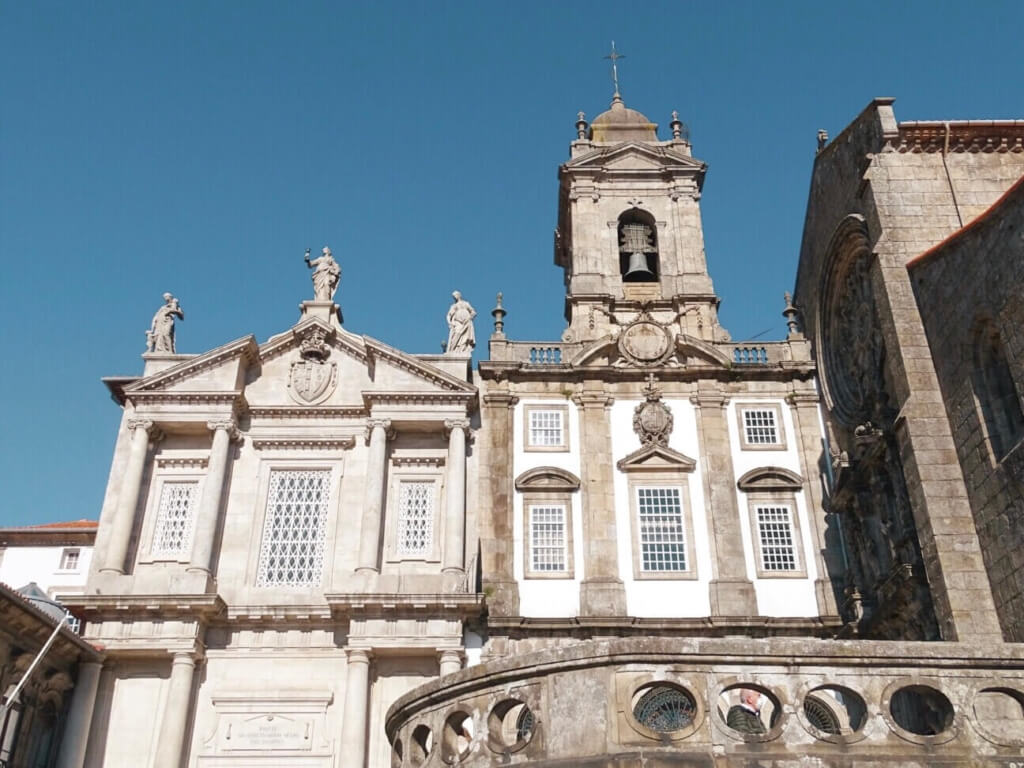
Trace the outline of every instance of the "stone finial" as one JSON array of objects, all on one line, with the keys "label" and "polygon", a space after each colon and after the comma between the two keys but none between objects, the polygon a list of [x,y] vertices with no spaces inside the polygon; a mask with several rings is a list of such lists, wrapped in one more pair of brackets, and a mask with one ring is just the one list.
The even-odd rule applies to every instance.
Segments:
[{"label": "stone finial", "polygon": [[585,114],[583,111],[579,111],[577,117],[577,121],[575,125],[577,132],[577,137],[579,141],[585,139],[588,126],[588,124],[585,118]]},{"label": "stone finial", "polygon": [[329,247],[325,246],[322,250],[322,255],[316,259],[310,260],[310,249],[306,249],[304,259],[307,266],[313,270],[312,275],[314,290],[314,300],[318,302],[333,302],[334,296],[340,281],[341,273],[341,267],[334,258]]},{"label": "stone finial", "polygon": [[507,313],[503,306],[503,296],[502,292],[498,292],[496,298],[496,307],[490,312],[494,318],[494,329],[493,336],[503,338],[504,334],[503,330],[504,324],[504,318]]},{"label": "stone finial", "polygon": [[683,138],[683,133],[684,125],[679,118],[678,111],[673,110],[671,114],[672,119],[670,123],[670,128],[672,132],[673,139],[677,140]]},{"label": "stone finial", "polygon": [[153,318],[150,329],[146,331],[147,345],[147,353],[164,353],[175,354],[175,316],[184,321],[184,313],[180,306],[178,299],[168,292],[163,294],[165,304],[156,313]]},{"label": "stone finial", "polygon": [[475,345],[475,333],[473,323],[477,311],[464,299],[459,291],[455,291],[451,294],[454,300],[447,314],[446,318],[449,328],[449,335],[445,355],[470,355]]},{"label": "stone finial", "polygon": [[786,305],[781,314],[786,318],[788,333],[787,338],[801,338],[802,334],[799,328],[799,324],[798,320],[799,310],[792,304],[792,296],[790,292],[786,291],[784,297]]},{"label": "stone finial", "polygon": [[827,144],[829,137],[828,132],[823,129],[819,129],[817,133],[817,152],[821,152]]}]

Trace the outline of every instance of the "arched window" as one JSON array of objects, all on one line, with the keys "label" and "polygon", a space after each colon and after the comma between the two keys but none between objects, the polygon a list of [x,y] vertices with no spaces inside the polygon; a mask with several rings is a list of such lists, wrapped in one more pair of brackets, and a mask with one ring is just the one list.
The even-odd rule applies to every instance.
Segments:
[{"label": "arched window", "polygon": [[1014,446],[1024,433],[1024,416],[1017,391],[998,330],[992,322],[988,321],[981,324],[976,332],[974,349],[975,359],[973,379],[975,397],[979,403],[992,449],[997,459],[1003,458]]},{"label": "arched window", "polygon": [[651,215],[635,208],[624,213],[619,217],[618,230],[620,261],[620,273],[624,282],[657,282],[660,275],[656,223]]}]

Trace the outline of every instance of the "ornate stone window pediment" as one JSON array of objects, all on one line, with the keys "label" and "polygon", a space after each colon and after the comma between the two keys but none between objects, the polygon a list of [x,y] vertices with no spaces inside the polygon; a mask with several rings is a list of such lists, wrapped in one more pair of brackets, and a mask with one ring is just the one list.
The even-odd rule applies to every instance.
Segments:
[{"label": "ornate stone window pediment", "polygon": [[659,471],[674,472],[693,472],[696,466],[696,461],[668,447],[654,443],[649,444],[623,458],[616,465],[619,470],[626,473]]},{"label": "ornate stone window pediment", "polygon": [[769,466],[752,469],[739,478],[737,485],[739,489],[747,492],[768,491],[784,491],[795,492],[801,490],[803,486],[803,479],[797,474],[781,467]]},{"label": "ornate stone window pediment", "polygon": [[581,480],[572,473],[556,467],[545,466],[531,469],[524,472],[515,480],[515,490],[522,492],[558,492],[567,493],[579,490]]}]

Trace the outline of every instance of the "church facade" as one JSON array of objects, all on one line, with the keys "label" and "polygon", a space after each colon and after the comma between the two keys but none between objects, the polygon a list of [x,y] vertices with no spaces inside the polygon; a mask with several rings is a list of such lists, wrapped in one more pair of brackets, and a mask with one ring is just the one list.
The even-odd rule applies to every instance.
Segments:
[{"label": "church facade", "polygon": [[[471,369],[474,309],[456,292],[445,355],[411,355],[342,327],[334,300],[339,270],[329,250],[312,260],[314,292],[294,326],[262,343],[249,336],[197,356],[176,353],[172,329],[182,307],[170,295],[154,322],[141,376],[106,380],[123,414],[85,595],[69,599],[105,660],[95,685],[74,690],[71,708],[89,727],[67,737],[61,766],[102,768],[413,768],[444,765],[631,766],[795,764],[806,755],[822,764],[1009,765],[1024,746],[1024,652],[1015,646],[1020,585],[1006,518],[1020,497],[1016,452],[1022,424],[1012,284],[991,312],[1008,353],[988,355],[992,396],[978,423],[983,440],[997,433],[999,486],[966,471],[972,458],[956,430],[957,374],[931,362],[942,317],[920,293],[943,279],[925,274],[939,259],[906,264],[978,217],[1024,173],[1020,123],[945,127],[946,135],[894,120],[890,101],[878,100],[817,156],[795,295],[782,304],[789,333],[779,342],[735,342],[721,325],[702,235],[700,202],[705,170],[674,113],[666,138],[616,93],[609,109],[588,123],[581,114],[559,182],[554,258],[566,284],[566,329],[559,341],[517,341],[507,337],[500,295],[487,359]],[[943,245],[952,264],[970,236],[1001,244],[1007,230],[983,223]],[[983,218],[1019,222],[1019,192]],[[1004,274],[1021,281],[1008,247]]]}]

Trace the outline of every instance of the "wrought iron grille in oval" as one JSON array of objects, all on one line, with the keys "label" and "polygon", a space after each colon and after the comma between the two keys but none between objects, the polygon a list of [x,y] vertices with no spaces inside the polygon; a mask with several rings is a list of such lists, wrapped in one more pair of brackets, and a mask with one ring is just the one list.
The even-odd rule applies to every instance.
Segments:
[{"label": "wrought iron grille in oval", "polygon": [[688,692],[674,686],[664,685],[656,685],[651,687],[634,704],[634,716],[641,725],[660,733],[668,733],[680,730],[692,724],[696,711],[696,702]]},{"label": "wrought iron grille in oval", "polygon": [[816,728],[825,733],[832,735],[840,735],[841,727],[837,718],[827,705],[816,698],[809,696],[804,699],[803,709],[809,723]]},{"label": "wrought iron grille in oval", "polygon": [[521,742],[529,739],[535,727],[535,720],[533,712],[524,704],[517,718],[516,725],[516,741]]}]

